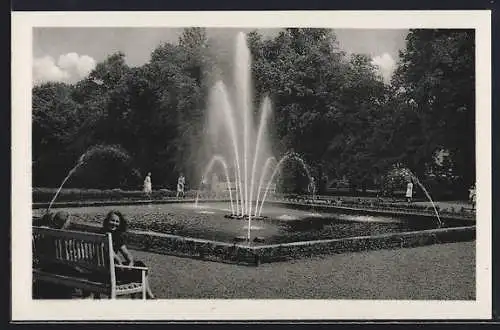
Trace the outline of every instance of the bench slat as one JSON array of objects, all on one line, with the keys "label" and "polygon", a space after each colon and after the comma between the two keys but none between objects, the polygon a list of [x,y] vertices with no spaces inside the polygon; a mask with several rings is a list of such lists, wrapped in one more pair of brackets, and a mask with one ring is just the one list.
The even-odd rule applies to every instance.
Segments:
[{"label": "bench slat", "polygon": [[38,234],[49,233],[53,237],[59,237],[66,238],[79,239],[90,242],[106,242],[106,235],[104,234],[92,233],[76,231],[60,230],[42,227],[31,227],[34,235]]},{"label": "bench slat", "polygon": [[90,269],[97,270],[110,270],[110,253],[106,235],[99,234],[57,230],[45,228],[34,228],[33,232],[34,254],[34,258],[40,262],[58,263],[73,266],[83,266]]},{"label": "bench slat", "polygon": [[[114,299],[118,295],[141,293],[144,300],[145,296],[144,276],[147,268],[136,269],[142,272],[143,279],[141,283],[126,283],[117,285],[115,275],[115,267],[112,248],[111,235],[53,229],[38,227],[32,227],[33,261],[33,278],[38,281],[48,282],[95,292],[105,293]],[[91,281],[85,277],[100,278],[102,273],[102,282]],[[61,270],[70,265],[69,273]],[[120,267],[124,268],[137,268],[135,267]]]},{"label": "bench slat", "polygon": [[81,260],[77,262],[67,260],[50,258],[50,257],[39,256],[38,258],[40,266],[35,268],[47,269],[47,266],[43,266],[48,264],[50,269],[57,269],[57,265],[71,267],[76,269],[81,268],[87,271],[106,273],[109,273],[109,267],[101,265],[97,265],[94,263]]}]

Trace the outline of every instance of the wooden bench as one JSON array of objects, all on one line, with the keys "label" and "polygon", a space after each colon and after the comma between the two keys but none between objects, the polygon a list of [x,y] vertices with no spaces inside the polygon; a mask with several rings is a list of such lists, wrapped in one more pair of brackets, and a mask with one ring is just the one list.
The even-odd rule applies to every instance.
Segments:
[{"label": "wooden bench", "polygon": [[[111,234],[101,234],[53,229],[42,227],[32,227],[33,261],[33,280],[42,283],[50,283],[68,287],[81,289],[89,292],[108,295],[111,300],[119,296],[141,294],[142,299],[146,299],[146,276],[147,268],[115,264],[114,254]],[[141,280],[136,282],[129,282],[117,281],[115,269],[123,269],[127,272],[139,272]],[[58,269],[75,269],[69,275]]]}]

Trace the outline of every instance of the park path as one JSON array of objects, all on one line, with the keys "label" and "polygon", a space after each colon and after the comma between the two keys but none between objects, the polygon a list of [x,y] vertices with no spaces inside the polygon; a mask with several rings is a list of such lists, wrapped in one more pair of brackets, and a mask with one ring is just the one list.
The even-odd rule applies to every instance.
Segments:
[{"label": "park path", "polygon": [[406,249],[371,251],[356,253],[350,253],[268,264],[264,264],[259,267],[252,267],[220,263],[135,251],[135,255],[146,263],[151,271],[151,285],[158,298],[205,299],[219,298],[242,299],[385,299],[422,299],[471,300],[475,299],[475,242],[461,242]]}]

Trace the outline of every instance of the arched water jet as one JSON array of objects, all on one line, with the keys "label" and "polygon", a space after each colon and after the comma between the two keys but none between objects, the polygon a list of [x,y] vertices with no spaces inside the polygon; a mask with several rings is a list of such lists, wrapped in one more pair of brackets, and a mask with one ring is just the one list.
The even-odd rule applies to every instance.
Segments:
[{"label": "arched water jet", "polygon": [[[214,155],[211,160],[207,166],[205,171],[202,177],[205,178],[207,177],[216,162],[220,163],[223,168],[226,178],[227,186],[229,191],[230,199],[231,213],[234,214],[234,207],[231,189],[229,174],[227,164],[225,160],[222,156],[218,155]],[[195,207],[198,207],[199,193],[200,188],[198,190],[195,202]]]},{"label": "arched water jet", "polygon": [[64,179],[51,200],[47,209],[47,212],[49,212],[53,204],[57,198],[60,192],[65,184],[69,179],[79,168],[87,163],[91,159],[97,155],[112,155],[124,162],[128,162],[130,159],[130,157],[126,151],[119,146],[113,145],[96,145],[89,148],[85,153],[81,155],[76,164],[68,173]]},{"label": "arched water jet", "polygon": [[437,219],[438,221],[438,226],[441,228],[443,224],[441,219],[440,218],[439,213],[434,202],[429,193],[425,187],[420,181],[417,176],[413,174],[413,172],[406,168],[402,168],[404,169],[401,169],[402,174],[407,175],[421,188],[428,199],[430,201]]},{"label": "arched water jet", "polygon": [[255,206],[255,211],[254,215],[255,217],[258,216],[258,209],[260,193],[262,188],[262,185],[264,181],[265,176],[267,173],[268,169],[271,164],[272,160],[276,161],[276,157],[272,156],[267,159],[264,165],[259,182],[256,199]]},{"label": "arched water jet", "polygon": [[291,159],[297,160],[303,167],[310,182],[311,182],[312,178],[312,177],[309,170],[307,166],[301,157],[295,153],[291,152],[293,153],[288,153],[283,156],[277,164],[272,174],[270,179],[267,184],[266,187],[263,199],[262,199],[258,215],[262,214],[262,209],[266,198],[268,193],[269,188],[277,173],[281,166],[286,160]]},{"label": "arched water jet", "polygon": [[47,207],[47,212],[49,212],[52,206],[59,194],[62,188],[66,182],[76,171],[80,166],[84,164],[83,160],[83,156],[82,156],[74,167],[69,171],[67,175],[64,179],[61,184],[58,188],[52,199],[49,204],[48,209]]}]

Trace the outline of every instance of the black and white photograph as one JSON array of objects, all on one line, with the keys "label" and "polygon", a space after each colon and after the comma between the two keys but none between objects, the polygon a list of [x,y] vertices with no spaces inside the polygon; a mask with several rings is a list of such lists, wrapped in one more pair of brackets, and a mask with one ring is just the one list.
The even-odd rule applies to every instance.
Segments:
[{"label": "black and white photograph", "polygon": [[13,307],[20,317],[32,319],[135,318],[169,319],[420,318],[482,318],[491,316],[490,97],[490,24],[488,11],[432,13],[417,12],[343,13],[198,13],[50,13],[13,15],[13,201]]}]

